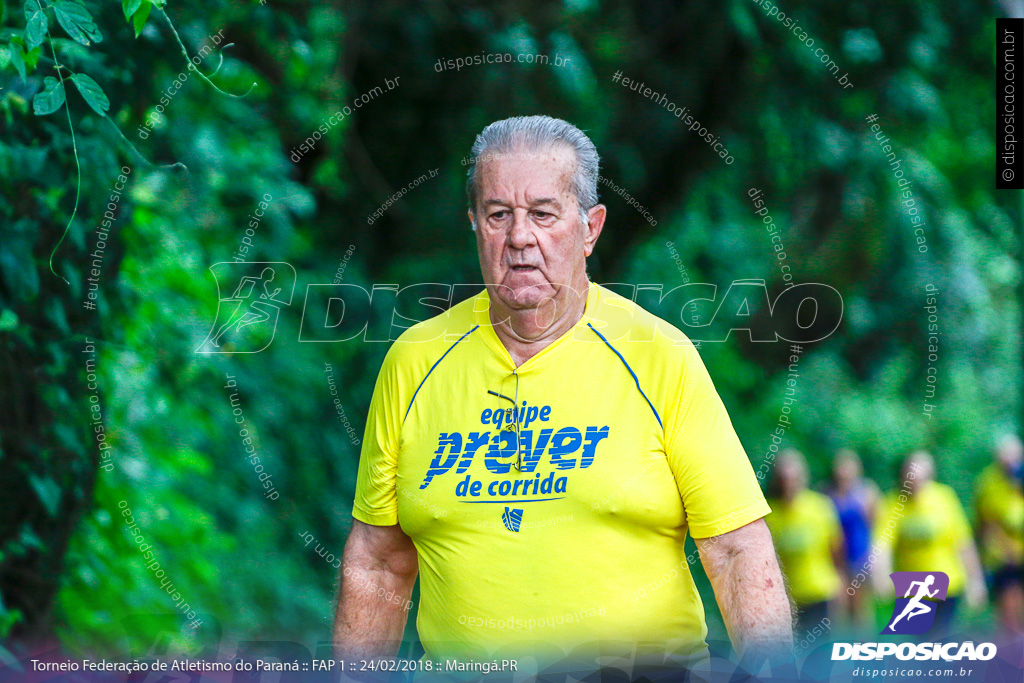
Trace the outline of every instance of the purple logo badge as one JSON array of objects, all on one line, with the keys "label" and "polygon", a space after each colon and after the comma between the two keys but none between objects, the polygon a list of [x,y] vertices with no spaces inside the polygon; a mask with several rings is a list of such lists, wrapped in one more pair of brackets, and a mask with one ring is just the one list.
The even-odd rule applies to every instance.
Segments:
[{"label": "purple logo badge", "polygon": [[949,581],[948,576],[942,572],[893,572],[890,576],[895,588],[896,601],[891,619],[881,634],[892,634],[917,635],[927,632],[933,625],[939,601],[946,600]]}]

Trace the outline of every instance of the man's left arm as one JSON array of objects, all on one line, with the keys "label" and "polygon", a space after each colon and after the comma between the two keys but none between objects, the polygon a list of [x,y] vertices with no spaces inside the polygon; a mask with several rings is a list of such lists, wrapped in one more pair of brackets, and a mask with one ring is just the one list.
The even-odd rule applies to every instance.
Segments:
[{"label": "man's left arm", "polygon": [[734,530],[708,539],[695,539],[704,568],[709,578],[733,646],[741,656],[758,661],[767,656],[771,662],[791,655],[793,644],[793,613],[769,531],[763,519],[759,519]]},{"label": "man's left arm", "polygon": [[666,455],[680,494],[690,535],[695,539],[734,647],[743,656],[754,656],[763,651],[791,656],[793,640],[791,609],[769,531],[763,517],[770,512],[750,462],[704,364],[692,345],[683,344],[668,358],[682,361],[682,368],[672,367],[662,375],[671,386],[663,391],[672,398],[664,401]]},{"label": "man's left arm", "polygon": [[948,513],[952,515],[957,541],[957,550],[967,574],[967,582],[964,595],[969,605],[974,608],[980,608],[986,603],[988,596],[983,568],[970,526],[963,508],[954,494],[950,489],[949,493],[950,501],[946,507]]}]

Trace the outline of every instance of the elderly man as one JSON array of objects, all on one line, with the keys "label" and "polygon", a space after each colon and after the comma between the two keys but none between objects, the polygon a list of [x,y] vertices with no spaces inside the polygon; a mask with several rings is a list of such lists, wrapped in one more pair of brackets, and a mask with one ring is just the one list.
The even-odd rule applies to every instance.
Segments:
[{"label": "elderly man", "polygon": [[589,137],[567,122],[542,116],[508,118],[487,126],[475,141],[468,181],[469,214],[486,289],[439,316],[411,328],[391,347],[378,377],[368,417],[353,510],[354,526],[346,544],[334,636],[339,657],[394,656],[400,644],[415,578],[422,577],[417,629],[428,659],[531,656],[542,660],[570,654],[578,660],[614,652],[690,664],[707,657],[705,615],[684,548],[687,532],[695,538],[731,638],[738,652],[772,652],[792,646],[790,606],[764,517],[769,511],[747,458],[698,353],[679,330],[588,279],[585,265],[604,226],[606,209],[597,198],[598,154]]}]

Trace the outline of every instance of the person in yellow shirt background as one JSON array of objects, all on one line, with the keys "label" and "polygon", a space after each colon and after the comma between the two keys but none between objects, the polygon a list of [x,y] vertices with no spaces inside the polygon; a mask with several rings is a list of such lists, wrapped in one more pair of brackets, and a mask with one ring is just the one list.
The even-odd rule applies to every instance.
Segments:
[{"label": "person in yellow shirt background", "polygon": [[783,572],[787,578],[792,598],[798,608],[797,633],[808,632],[829,615],[829,603],[837,598],[843,581],[841,568],[844,562],[844,547],[842,531],[835,507],[829,497],[808,489],[808,472],[805,458],[799,451],[788,449],[778,455],[769,492],[769,505],[773,511],[764,518],[772,534]]},{"label": "person in yellow shirt background", "polygon": [[1024,449],[1017,435],[1006,435],[997,444],[995,461],[986,467],[976,479],[974,491],[977,526],[985,566],[989,573],[990,583],[1000,622],[1006,629],[1018,633],[1024,632],[1024,588],[1022,574],[1024,566],[1024,494],[1021,487],[1024,470]]},{"label": "person in yellow shirt background", "polygon": [[875,535],[879,548],[879,562],[873,575],[877,595],[891,603],[895,596],[889,574],[894,571],[945,572],[949,578],[947,598],[938,605],[935,621],[936,633],[947,630],[962,596],[972,608],[983,606],[987,594],[980,562],[965,512],[953,489],[935,481],[935,464],[930,452],[920,450],[912,453],[905,459],[900,476],[900,488],[887,494],[880,507],[875,526]]}]

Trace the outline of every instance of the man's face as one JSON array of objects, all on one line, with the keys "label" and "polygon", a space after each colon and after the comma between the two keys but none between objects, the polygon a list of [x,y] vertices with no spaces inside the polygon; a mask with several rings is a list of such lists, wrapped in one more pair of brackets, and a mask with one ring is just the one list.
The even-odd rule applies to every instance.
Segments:
[{"label": "man's face", "polygon": [[1013,471],[1024,459],[1022,456],[1022,446],[1020,440],[1014,437],[1010,437],[1003,440],[999,445],[997,452],[997,459],[1007,471]]},{"label": "man's face", "polygon": [[[907,486],[910,491],[915,492],[919,490],[925,483],[929,482],[934,478],[935,472],[933,460],[928,452],[917,452],[911,455],[902,471],[902,477]],[[913,478],[910,477],[913,472]]]},{"label": "man's face", "polygon": [[476,212],[476,236],[481,269],[490,294],[511,309],[534,309],[547,299],[562,301],[569,287],[581,291],[586,285],[586,258],[592,251],[604,219],[604,206],[590,209],[591,220],[585,224],[580,222],[577,202],[570,190],[571,175],[575,166],[575,156],[571,150],[563,147],[552,147],[531,152],[521,151],[483,161],[478,169],[478,190]]},{"label": "man's face", "polygon": [[782,490],[785,494],[792,495],[803,489],[806,485],[806,476],[802,465],[795,458],[789,457],[780,457],[776,464],[776,476],[779,478]]}]

